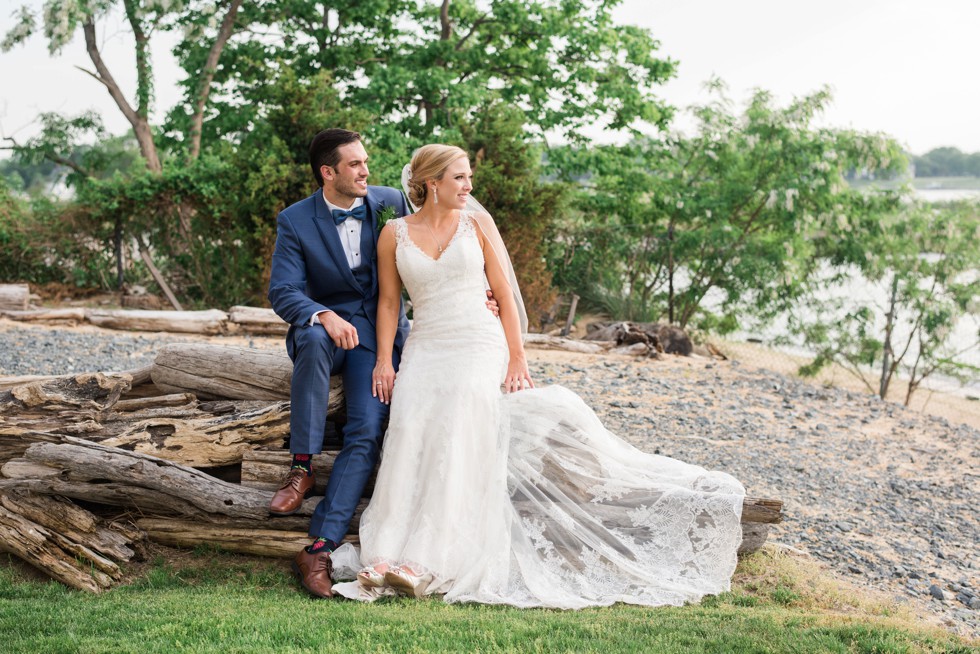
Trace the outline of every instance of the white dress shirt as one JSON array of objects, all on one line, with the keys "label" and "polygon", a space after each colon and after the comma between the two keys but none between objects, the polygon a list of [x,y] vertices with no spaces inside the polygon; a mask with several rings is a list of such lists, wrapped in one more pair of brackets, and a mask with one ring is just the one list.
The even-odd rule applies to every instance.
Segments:
[{"label": "white dress shirt", "polygon": [[[336,226],[337,231],[349,265],[352,270],[361,265],[360,240],[363,221],[352,218],[349,218]],[[344,210],[349,211],[364,204],[363,198],[358,198],[347,208],[340,207],[329,202],[324,195],[327,206],[331,213],[335,210]]]},{"label": "white dress shirt", "polygon": [[[361,265],[361,232],[364,221],[349,218],[336,226],[342,246],[349,265],[352,270]],[[331,214],[335,210],[344,210],[349,211],[363,204],[364,198],[358,198],[347,208],[340,207],[331,203],[324,194],[324,199]],[[310,324],[319,324],[318,314],[314,314],[310,320]]]}]

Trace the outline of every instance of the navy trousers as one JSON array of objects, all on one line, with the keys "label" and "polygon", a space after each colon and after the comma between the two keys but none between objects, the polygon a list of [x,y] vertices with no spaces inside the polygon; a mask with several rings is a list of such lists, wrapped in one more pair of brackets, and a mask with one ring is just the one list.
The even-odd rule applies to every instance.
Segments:
[{"label": "navy trousers", "polygon": [[[361,346],[348,350],[337,347],[320,324],[295,328],[287,348],[294,365],[291,386],[290,449],[293,454],[318,454],[322,451],[323,437],[326,424],[330,374],[341,373],[346,401],[347,422],[343,429],[343,446],[335,461],[326,489],[325,497],[316,508],[310,524],[309,535],[339,542],[345,536],[365,486],[378,461],[383,436],[382,425],[388,413],[388,406],[372,395],[372,374],[376,359],[376,353]],[[393,364],[396,371],[399,363],[399,352],[393,354]]]}]

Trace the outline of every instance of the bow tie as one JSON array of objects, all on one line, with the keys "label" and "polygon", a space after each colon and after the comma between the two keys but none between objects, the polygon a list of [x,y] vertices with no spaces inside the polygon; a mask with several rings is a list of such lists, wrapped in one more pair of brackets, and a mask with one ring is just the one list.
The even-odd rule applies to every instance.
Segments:
[{"label": "bow tie", "polygon": [[363,221],[367,218],[366,204],[362,204],[350,210],[342,210],[338,209],[332,210],[332,216],[336,224],[339,225],[349,218],[352,218]]}]

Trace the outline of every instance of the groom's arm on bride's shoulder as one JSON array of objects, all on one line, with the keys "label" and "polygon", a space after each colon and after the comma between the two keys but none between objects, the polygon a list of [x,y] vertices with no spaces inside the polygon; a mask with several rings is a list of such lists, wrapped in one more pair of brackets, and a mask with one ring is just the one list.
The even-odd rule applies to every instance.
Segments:
[{"label": "groom's arm on bride's shoulder", "polygon": [[484,255],[486,275],[494,298],[498,299],[499,315],[508,345],[509,359],[507,372],[504,383],[505,391],[510,392],[534,387],[530,374],[524,349],[519,316],[516,301],[506,272],[487,236],[489,232],[497,230],[489,214],[474,214],[478,228],[477,232]]},{"label": "groom's arm on bride's shoulder", "polygon": [[281,212],[277,219],[277,237],[273,255],[269,289],[267,296],[274,310],[283,320],[292,325],[301,326],[308,323],[315,314],[329,310],[328,308],[314,301],[306,294],[307,276],[305,257],[295,230],[286,212]]},{"label": "groom's arm on bride's shoulder", "polygon": [[396,265],[395,258],[396,240],[394,234],[395,225],[389,222],[382,230],[378,240],[377,253],[379,290],[376,321],[376,339],[377,343],[376,364],[372,378],[373,395],[386,404],[390,402],[395,376],[393,364],[393,349],[399,318],[402,284]]}]

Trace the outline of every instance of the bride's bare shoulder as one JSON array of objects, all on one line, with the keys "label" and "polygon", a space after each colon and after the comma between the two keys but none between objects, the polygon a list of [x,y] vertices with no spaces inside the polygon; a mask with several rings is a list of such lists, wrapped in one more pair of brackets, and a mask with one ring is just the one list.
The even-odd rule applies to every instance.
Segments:
[{"label": "bride's bare shoulder", "polygon": [[386,222],[382,228],[378,237],[378,241],[379,247],[383,247],[385,244],[394,243],[398,240],[398,232],[397,221],[401,221],[403,219],[397,218]]}]

